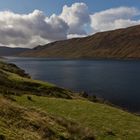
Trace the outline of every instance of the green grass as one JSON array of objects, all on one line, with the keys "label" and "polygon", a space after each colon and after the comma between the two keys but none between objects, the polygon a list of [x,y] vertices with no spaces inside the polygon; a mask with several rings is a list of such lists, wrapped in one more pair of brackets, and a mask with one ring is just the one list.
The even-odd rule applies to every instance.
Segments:
[{"label": "green grass", "polygon": [[30,76],[29,75],[25,73],[25,71],[19,68],[14,64],[9,64],[5,62],[0,60],[0,70],[1,70],[13,73],[23,77],[29,78]]},{"label": "green grass", "polygon": [[83,127],[79,124],[60,117],[53,116],[49,114],[39,110],[20,106],[15,102],[13,102],[10,100],[1,96],[0,97],[0,140],[27,140],[88,140],[89,138],[93,138],[89,140],[94,140],[94,136],[92,131],[88,128]]},{"label": "green grass", "polygon": [[64,117],[68,119],[79,123],[83,125],[83,126],[87,126],[91,128],[96,136],[97,140],[139,140],[140,138],[140,117],[121,110],[116,108],[114,108],[104,104],[94,103],[84,100],[74,100],[58,99],[54,98],[42,97],[32,96],[33,101],[29,101],[26,96],[21,96],[23,97],[15,97],[18,103],[21,105],[28,107],[32,107],[40,109],[47,112],[52,115]]}]

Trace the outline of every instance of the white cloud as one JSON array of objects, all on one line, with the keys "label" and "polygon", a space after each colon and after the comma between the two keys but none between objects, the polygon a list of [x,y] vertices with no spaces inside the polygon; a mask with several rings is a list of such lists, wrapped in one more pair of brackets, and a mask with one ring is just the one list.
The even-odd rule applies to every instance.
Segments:
[{"label": "white cloud", "polygon": [[66,39],[67,35],[67,31],[69,28],[67,24],[61,19],[58,17],[54,15],[53,15],[49,18],[48,18],[44,15],[42,11],[36,10],[31,13],[26,15],[24,15],[16,14],[10,11],[0,12],[0,43],[5,45],[12,46],[12,45],[19,46],[27,46],[33,47],[33,45],[36,45],[40,43],[46,43],[49,41],[59,40],[62,39]]},{"label": "white cloud", "polygon": [[84,3],[75,3],[70,7],[69,7],[66,5],[64,6],[61,14],[60,13],[60,17],[69,25],[69,34],[72,34],[85,35],[86,33],[84,26],[88,23],[90,22],[90,18],[87,5]]},{"label": "white cloud", "polygon": [[91,17],[91,27],[92,27],[94,32],[103,31],[111,30],[121,28],[128,27],[134,25],[140,24],[140,20],[136,20],[132,19],[134,18],[139,15],[140,15],[140,11],[137,9],[133,7],[120,7],[116,8],[113,8],[105,10],[100,12],[95,13],[89,17]]},{"label": "white cloud", "polygon": [[54,14],[47,18],[43,12],[38,10],[34,10],[32,13],[26,14],[18,14],[8,11],[1,11],[0,14],[0,44],[2,44],[8,46],[29,47],[33,47],[39,44],[45,44],[52,41],[65,39],[69,37],[70,36],[75,36],[75,34],[78,36],[85,35],[86,33],[84,26],[90,20],[88,12],[88,7],[83,3],[74,3],[71,7],[65,6],[67,5],[64,6],[61,14],[60,15],[56,15]]},{"label": "white cloud", "polygon": [[34,47],[40,44],[45,44],[52,41],[61,40],[68,38],[82,37],[87,35],[88,33],[85,31],[88,30],[92,27],[93,31],[93,33],[100,31],[104,31],[109,30],[126,27],[134,25],[140,24],[140,20],[136,20],[136,16],[140,16],[140,11],[137,9],[133,7],[122,7],[109,9],[99,12],[95,13],[91,15],[89,13],[87,5],[84,3],[74,3],[69,8],[66,4],[63,8],[62,11],[63,12],[58,15],[53,14],[49,17],[46,16],[43,12],[39,10],[35,10],[31,13],[27,14],[17,14],[10,11],[1,11],[0,14],[0,44],[8,46],[27,47]]},{"label": "white cloud", "polygon": [[78,38],[81,37],[79,38],[84,37],[88,35],[84,35],[74,34],[68,34],[67,37],[68,39],[73,38]]}]

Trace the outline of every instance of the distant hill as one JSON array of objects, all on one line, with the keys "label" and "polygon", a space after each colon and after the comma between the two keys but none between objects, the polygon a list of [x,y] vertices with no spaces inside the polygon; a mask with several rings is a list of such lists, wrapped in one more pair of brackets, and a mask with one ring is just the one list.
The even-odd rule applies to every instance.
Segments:
[{"label": "distant hill", "polygon": [[111,31],[102,32],[94,34],[94,35],[82,38],[76,38],[67,40],[59,41],[54,42],[43,46],[39,46],[35,48],[32,50],[21,53],[20,56],[35,57],[44,57],[73,58],[140,58],[140,25],[136,25],[138,26],[135,26],[123,29],[119,29]]},{"label": "distant hill", "polygon": [[23,48],[13,48],[2,46],[0,46],[0,56],[11,56],[16,55],[25,51],[26,51],[31,49]]}]

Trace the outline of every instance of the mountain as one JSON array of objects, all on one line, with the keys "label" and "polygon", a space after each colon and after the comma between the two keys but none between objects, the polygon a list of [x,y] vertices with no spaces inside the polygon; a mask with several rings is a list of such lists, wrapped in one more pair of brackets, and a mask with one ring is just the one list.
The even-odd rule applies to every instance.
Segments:
[{"label": "mountain", "polygon": [[16,55],[25,51],[29,50],[30,49],[24,48],[13,48],[2,46],[0,46],[0,56],[11,56]]},{"label": "mountain", "polygon": [[58,41],[44,45],[45,46],[39,46],[31,50],[21,53],[20,56],[35,57],[46,57],[65,58],[128,58],[126,59],[133,58],[140,58],[140,25],[136,25],[138,26],[135,26],[123,29],[119,29],[111,31],[102,32],[94,34],[94,35],[82,38],[77,38],[60,41]]}]

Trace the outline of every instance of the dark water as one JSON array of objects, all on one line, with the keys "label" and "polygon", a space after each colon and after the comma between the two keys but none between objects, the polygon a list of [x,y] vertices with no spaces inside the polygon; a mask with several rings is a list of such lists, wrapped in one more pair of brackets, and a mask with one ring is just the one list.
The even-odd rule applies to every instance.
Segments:
[{"label": "dark water", "polygon": [[104,98],[115,104],[128,109],[131,111],[140,112],[140,61],[127,61],[105,60],[63,60],[59,59],[25,58],[15,58],[13,57],[8,60],[9,61],[16,64],[20,67],[22,68],[34,78],[37,79],[46,81],[57,84],[59,86],[67,88],[78,91],[86,91],[90,93],[91,94],[99,96]]}]

